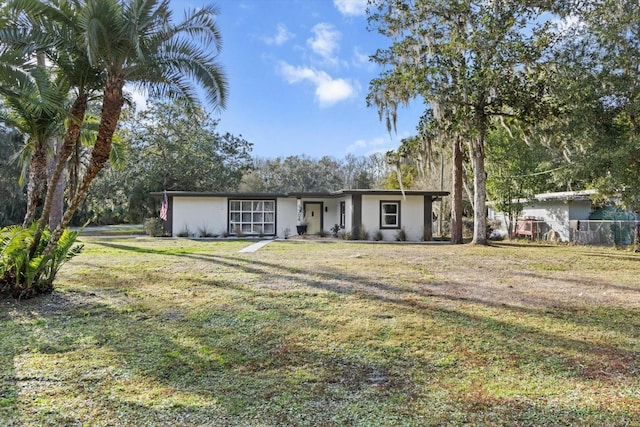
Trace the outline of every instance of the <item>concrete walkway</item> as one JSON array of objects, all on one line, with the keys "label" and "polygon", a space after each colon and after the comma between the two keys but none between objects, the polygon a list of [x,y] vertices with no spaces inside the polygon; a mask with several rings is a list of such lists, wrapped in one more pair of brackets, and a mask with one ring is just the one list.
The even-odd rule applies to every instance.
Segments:
[{"label": "concrete walkway", "polygon": [[255,252],[264,246],[273,241],[272,239],[270,240],[263,240],[250,245],[250,246],[244,248],[239,251],[239,253],[248,253]]}]

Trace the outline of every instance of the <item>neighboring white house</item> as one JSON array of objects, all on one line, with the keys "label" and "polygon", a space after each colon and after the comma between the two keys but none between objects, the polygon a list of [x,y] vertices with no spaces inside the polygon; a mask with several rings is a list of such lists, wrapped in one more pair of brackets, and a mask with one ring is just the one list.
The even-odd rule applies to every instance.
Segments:
[{"label": "neighboring white house", "polygon": [[[574,221],[588,220],[592,210],[592,201],[590,197],[597,194],[597,190],[585,190],[581,191],[559,192],[536,194],[532,199],[518,201],[524,205],[519,221],[521,224],[523,219],[528,219],[538,228],[537,233],[534,229],[534,234],[540,234],[552,230],[556,232],[558,240],[565,242],[571,241],[571,226]],[[489,216],[504,221],[504,215],[493,211]]]},{"label": "neighboring white house", "polygon": [[[384,240],[395,240],[399,230],[404,230],[408,241],[432,240],[432,203],[450,194],[445,191],[429,191],[407,190],[403,192],[396,190],[342,190],[333,192],[249,193],[226,193],[167,191],[168,210],[165,228],[172,236],[185,235],[196,237],[211,235],[247,235],[281,237],[297,234],[297,227],[303,220],[307,227],[307,234],[329,233],[336,224],[345,233],[364,228],[370,235],[380,230]],[[165,193],[153,193],[160,196]]]}]

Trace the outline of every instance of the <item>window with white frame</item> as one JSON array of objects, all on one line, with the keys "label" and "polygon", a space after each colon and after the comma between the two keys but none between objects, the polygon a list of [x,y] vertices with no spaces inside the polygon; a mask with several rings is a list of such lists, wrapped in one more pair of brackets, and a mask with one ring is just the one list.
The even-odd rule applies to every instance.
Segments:
[{"label": "window with white frame", "polygon": [[275,200],[229,200],[229,233],[237,235],[242,234],[275,235]]},{"label": "window with white frame", "polygon": [[401,227],[400,222],[400,201],[380,201],[380,228],[393,229],[398,229]]},{"label": "window with white frame", "polygon": [[345,201],[341,201],[339,207],[340,205],[340,223],[339,225],[341,229],[344,229],[346,224],[346,203]]}]

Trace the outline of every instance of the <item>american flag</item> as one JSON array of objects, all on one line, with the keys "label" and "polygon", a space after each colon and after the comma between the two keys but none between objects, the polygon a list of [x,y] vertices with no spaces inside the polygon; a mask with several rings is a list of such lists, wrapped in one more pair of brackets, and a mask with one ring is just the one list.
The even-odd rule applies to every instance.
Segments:
[{"label": "american flag", "polygon": [[167,221],[168,204],[168,200],[166,192],[164,192],[159,216],[163,221]]}]

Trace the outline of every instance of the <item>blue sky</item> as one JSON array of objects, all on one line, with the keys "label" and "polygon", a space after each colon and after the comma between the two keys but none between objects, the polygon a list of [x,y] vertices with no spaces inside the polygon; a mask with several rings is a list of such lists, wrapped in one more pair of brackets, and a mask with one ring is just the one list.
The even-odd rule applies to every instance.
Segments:
[{"label": "blue sky", "polygon": [[365,155],[398,147],[400,139],[416,133],[415,129],[424,107],[421,100],[414,101],[410,107],[399,111],[397,133],[388,133],[375,108],[366,106],[369,81],[380,74],[380,68],[369,62],[368,57],[378,48],[387,46],[390,41],[375,33],[368,31],[365,10],[366,0],[219,0],[211,2],[199,0],[171,1],[179,20],[185,9],[207,4],[214,4],[220,11],[217,21],[223,37],[223,49],[219,57],[229,79],[230,95],[227,109],[213,115],[220,119],[219,130],[242,136],[253,144],[253,155],[270,158],[292,155],[306,155],[316,158],[326,155],[340,158],[347,154]]}]

